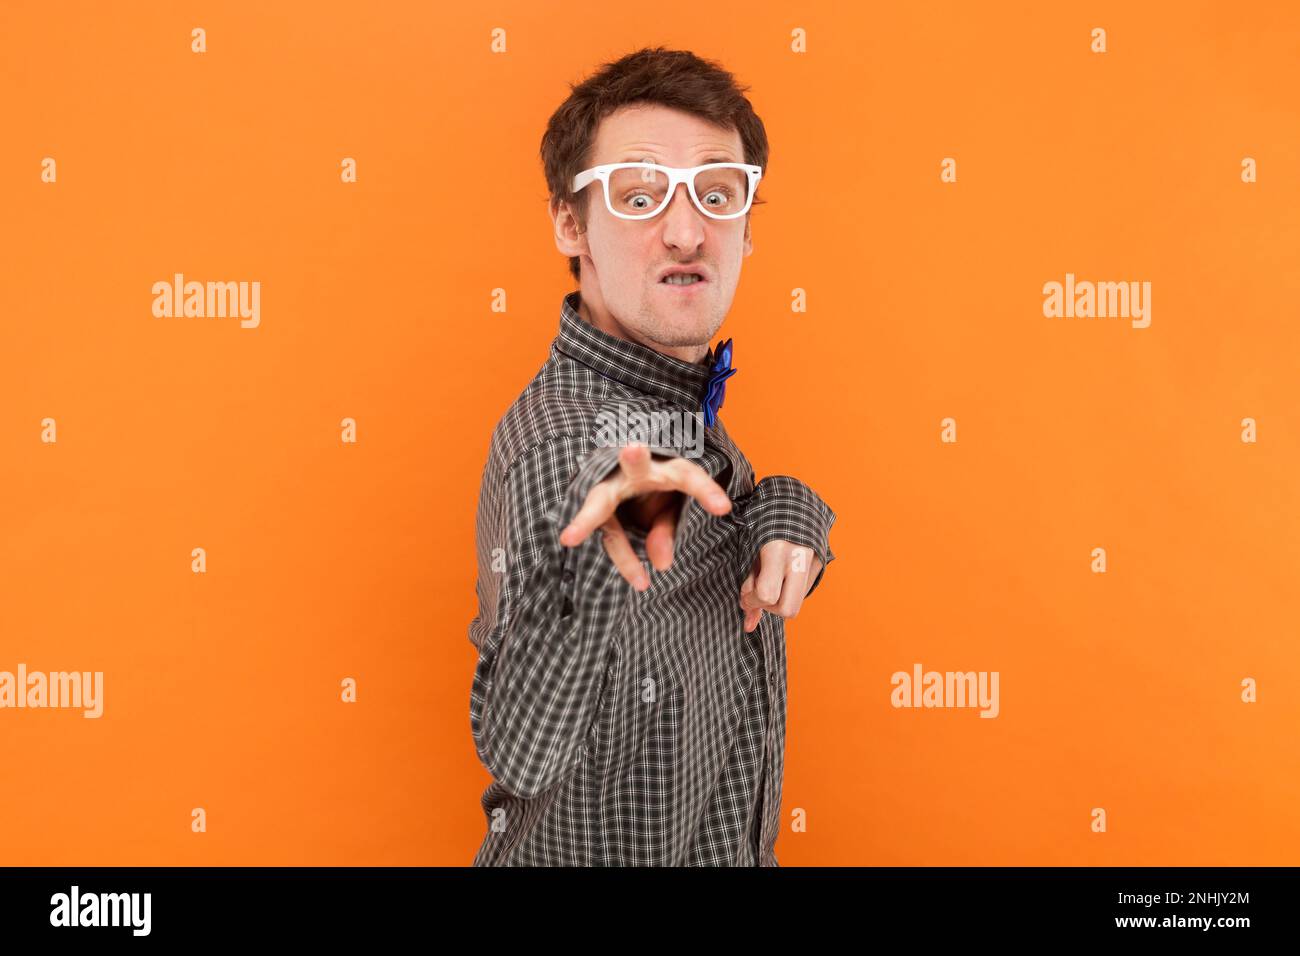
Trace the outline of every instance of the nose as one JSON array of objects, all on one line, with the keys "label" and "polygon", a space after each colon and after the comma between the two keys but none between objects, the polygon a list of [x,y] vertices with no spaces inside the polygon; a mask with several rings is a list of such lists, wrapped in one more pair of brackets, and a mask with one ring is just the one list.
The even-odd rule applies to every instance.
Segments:
[{"label": "nose", "polygon": [[703,244],[705,227],[704,217],[694,205],[687,184],[683,182],[678,184],[673,196],[661,216],[665,218],[664,226],[664,243],[678,248],[691,254]]}]

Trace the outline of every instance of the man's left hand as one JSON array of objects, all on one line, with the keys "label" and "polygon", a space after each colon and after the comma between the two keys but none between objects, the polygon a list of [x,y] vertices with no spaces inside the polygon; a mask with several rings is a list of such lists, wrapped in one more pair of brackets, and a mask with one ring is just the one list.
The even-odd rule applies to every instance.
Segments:
[{"label": "man's left hand", "polygon": [[788,619],[796,616],[808,591],[821,569],[822,563],[810,548],[784,540],[772,540],[762,546],[751,570],[740,588],[740,606],[745,611],[744,631],[750,634],[757,626],[765,610]]}]

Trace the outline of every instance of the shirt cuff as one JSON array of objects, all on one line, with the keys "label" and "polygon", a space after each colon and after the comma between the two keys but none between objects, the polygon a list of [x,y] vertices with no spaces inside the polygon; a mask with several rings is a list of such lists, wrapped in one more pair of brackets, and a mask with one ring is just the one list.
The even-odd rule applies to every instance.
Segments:
[{"label": "shirt cuff", "polygon": [[811,548],[823,564],[806,595],[811,595],[819,585],[826,567],[835,557],[829,545],[829,534],[837,516],[814,491],[799,479],[782,474],[763,478],[744,502],[740,517],[745,538],[746,574],[763,545],[774,540],[784,540]]}]

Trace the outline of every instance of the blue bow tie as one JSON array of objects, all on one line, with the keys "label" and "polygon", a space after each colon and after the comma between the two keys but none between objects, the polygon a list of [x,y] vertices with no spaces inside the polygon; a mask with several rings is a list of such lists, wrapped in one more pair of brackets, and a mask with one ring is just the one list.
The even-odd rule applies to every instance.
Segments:
[{"label": "blue bow tie", "polygon": [[738,370],[731,367],[732,351],[732,339],[728,338],[717,347],[702,405],[706,427],[713,427],[717,420],[717,414],[724,401],[726,379],[735,374]]}]

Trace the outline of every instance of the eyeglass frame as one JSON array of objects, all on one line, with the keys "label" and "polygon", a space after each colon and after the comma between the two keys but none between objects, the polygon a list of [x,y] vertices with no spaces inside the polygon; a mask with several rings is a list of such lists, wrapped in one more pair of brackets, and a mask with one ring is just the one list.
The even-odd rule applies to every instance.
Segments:
[{"label": "eyeglass frame", "polygon": [[[667,208],[676,194],[676,188],[679,183],[684,183],[695,207],[708,217],[720,221],[729,221],[739,218],[749,212],[762,175],[762,167],[751,164],[726,162],[720,163],[708,163],[688,168],[680,168],[642,162],[603,163],[580,172],[573,178],[572,190],[575,195],[594,181],[601,181],[607,209],[610,213],[625,220],[640,221],[651,219]],[[609,180],[611,172],[621,168],[653,169],[667,172],[669,183],[663,203],[644,215],[628,215],[615,210],[609,195]],[[718,167],[743,169],[749,176],[749,186],[745,208],[733,214],[718,215],[706,210],[694,190],[694,178],[701,170]]]}]

